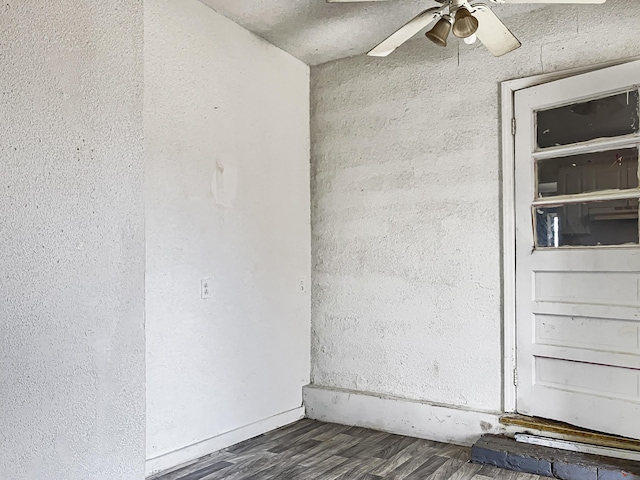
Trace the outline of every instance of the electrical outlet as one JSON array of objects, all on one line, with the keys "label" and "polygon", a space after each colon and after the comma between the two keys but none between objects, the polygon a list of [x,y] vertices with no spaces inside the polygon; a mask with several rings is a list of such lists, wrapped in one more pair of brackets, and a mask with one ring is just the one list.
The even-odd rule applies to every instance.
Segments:
[{"label": "electrical outlet", "polygon": [[211,290],[210,279],[202,279],[201,282],[201,298],[203,299],[207,299],[211,298]]},{"label": "electrical outlet", "polygon": [[298,279],[298,285],[297,290],[300,295],[307,293],[307,281],[305,276],[300,276]]}]

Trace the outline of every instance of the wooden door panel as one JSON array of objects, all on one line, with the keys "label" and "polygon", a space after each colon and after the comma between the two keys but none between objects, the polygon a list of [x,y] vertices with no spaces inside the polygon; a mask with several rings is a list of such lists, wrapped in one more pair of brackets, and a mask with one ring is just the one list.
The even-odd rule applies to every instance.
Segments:
[{"label": "wooden door panel", "polygon": [[559,315],[581,317],[598,318],[612,320],[617,320],[640,321],[640,310],[636,307],[582,304],[560,303],[532,302],[532,313],[538,315]]},{"label": "wooden door panel", "polygon": [[547,388],[539,386],[539,390],[535,395],[525,399],[519,399],[518,411],[526,415],[552,419],[602,432],[606,432],[630,438],[638,438],[638,420],[640,416],[640,403],[635,400],[612,399],[606,396],[572,392],[557,388]]},{"label": "wooden door panel", "polygon": [[554,358],[535,357],[535,369],[534,382],[538,385],[578,393],[586,393],[611,398],[636,401],[640,400],[640,371],[636,369],[623,368],[609,365],[600,365]]},{"label": "wooden door panel", "polygon": [[535,345],[532,351],[533,358],[552,358],[562,360],[598,365],[608,365],[614,367],[640,369],[640,357],[634,353],[614,352],[610,351],[570,347],[563,347],[547,345]]},{"label": "wooden door panel", "polygon": [[535,315],[534,340],[536,345],[558,347],[564,347],[576,349],[590,349],[602,352],[623,353],[640,355],[640,321],[628,321],[617,319],[613,320],[597,317],[550,315]]},{"label": "wooden door panel", "polygon": [[[566,271],[534,271],[534,296],[533,301],[598,304],[602,304],[614,306],[640,306],[640,272],[603,272],[581,271]],[[572,252],[567,252],[568,256]]]}]

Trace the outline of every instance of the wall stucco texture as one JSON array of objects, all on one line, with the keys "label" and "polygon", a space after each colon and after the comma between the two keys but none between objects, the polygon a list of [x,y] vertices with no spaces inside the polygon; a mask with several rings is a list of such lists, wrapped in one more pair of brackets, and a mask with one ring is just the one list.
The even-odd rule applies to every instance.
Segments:
[{"label": "wall stucco texture", "polygon": [[144,243],[142,93],[143,15],[141,1],[98,2],[71,0],[44,2],[37,0],[6,1],[0,7],[0,108],[3,117],[0,127],[0,246],[0,478],[14,480],[131,480],[144,478]]},{"label": "wall stucco texture", "polygon": [[445,49],[436,47],[422,37],[407,43],[387,58],[353,57],[312,68],[312,246],[314,274],[312,304],[312,382],[316,385],[362,391],[491,411],[501,410],[501,217],[499,81],[640,55],[640,3],[612,0],[603,5],[516,7],[512,16],[503,7],[504,20],[524,44],[522,48],[502,58],[493,58],[479,42],[471,47],[453,39]]}]

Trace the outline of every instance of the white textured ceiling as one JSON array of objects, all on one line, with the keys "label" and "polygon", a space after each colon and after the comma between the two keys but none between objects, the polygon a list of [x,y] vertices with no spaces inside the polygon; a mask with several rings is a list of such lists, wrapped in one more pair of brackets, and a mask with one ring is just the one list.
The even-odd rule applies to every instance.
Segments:
[{"label": "white textured ceiling", "polygon": [[200,0],[205,4],[244,27],[310,65],[316,65],[329,61],[366,52],[395,30],[421,11],[437,3],[431,0],[402,0],[374,3],[328,4],[323,0]]},{"label": "white textured ceiling", "polygon": [[[205,4],[244,27],[310,65],[316,65],[341,58],[365,53],[405,23],[423,10],[439,4],[432,0],[399,0],[386,2],[342,3],[327,4],[324,0],[200,0]],[[505,20],[514,15],[541,8],[541,5],[509,5],[492,7]]]}]

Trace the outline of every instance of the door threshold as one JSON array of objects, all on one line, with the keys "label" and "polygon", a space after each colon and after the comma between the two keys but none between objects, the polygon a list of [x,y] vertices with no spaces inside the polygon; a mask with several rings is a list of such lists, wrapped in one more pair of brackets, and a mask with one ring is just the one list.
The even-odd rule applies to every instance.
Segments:
[{"label": "door threshold", "polygon": [[557,439],[528,434],[516,434],[515,439],[517,442],[563,450],[588,454],[628,460],[640,463],[640,451],[616,448],[598,445],[581,443],[573,441]]},{"label": "door threshold", "polygon": [[565,423],[541,418],[518,415],[505,415],[500,418],[500,423],[506,427],[507,432],[511,434],[522,433],[530,433],[536,435],[562,440],[615,449],[628,450],[640,452],[640,440],[632,439],[589,430]]}]

